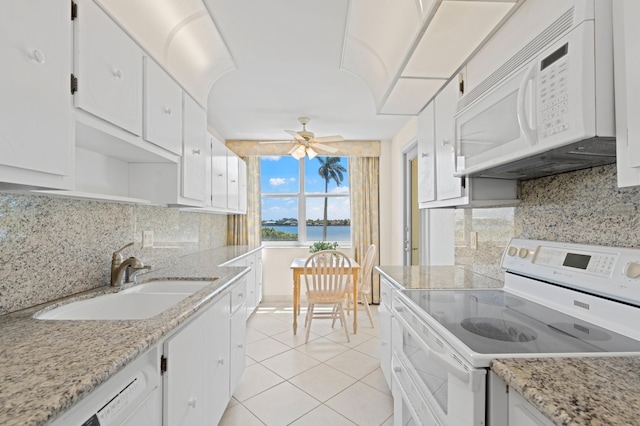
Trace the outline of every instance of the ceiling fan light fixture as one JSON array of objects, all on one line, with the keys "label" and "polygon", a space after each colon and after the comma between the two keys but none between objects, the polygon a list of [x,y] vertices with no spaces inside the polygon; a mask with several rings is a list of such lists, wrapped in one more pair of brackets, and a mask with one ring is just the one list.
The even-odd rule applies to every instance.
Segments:
[{"label": "ceiling fan light fixture", "polygon": [[290,154],[297,160],[299,160],[305,157],[306,151],[306,150],[304,145],[299,145],[297,149],[296,149]]},{"label": "ceiling fan light fixture", "polygon": [[317,155],[317,154],[311,147],[307,147],[306,150],[307,156],[308,154],[309,159],[312,159],[316,157]]}]

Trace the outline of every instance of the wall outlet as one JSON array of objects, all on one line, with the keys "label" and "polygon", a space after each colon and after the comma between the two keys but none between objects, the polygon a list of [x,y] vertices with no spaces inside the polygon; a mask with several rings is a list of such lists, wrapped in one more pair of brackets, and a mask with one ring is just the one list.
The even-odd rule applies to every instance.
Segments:
[{"label": "wall outlet", "polygon": [[153,247],[153,231],[143,231],[142,234],[142,248],[148,248]]},{"label": "wall outlet", "polygon": [[477,249],[478,247],[478,232],[474,231],[473,230],[470,234],[470,244],[469,244],[471,249]]}]

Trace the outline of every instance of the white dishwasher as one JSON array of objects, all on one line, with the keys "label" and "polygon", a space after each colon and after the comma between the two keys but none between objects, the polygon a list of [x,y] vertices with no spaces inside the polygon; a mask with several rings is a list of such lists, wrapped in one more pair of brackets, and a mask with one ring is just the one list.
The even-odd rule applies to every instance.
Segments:
[{"label": "white dishwasher", "polygon": [[106,426],[111,425],[134,426],[156,426],[161,424],[161,413],[162,393],[160,387],[160,356],[158,347],[156,346],[128,365],[52,423],[52,426]]}]

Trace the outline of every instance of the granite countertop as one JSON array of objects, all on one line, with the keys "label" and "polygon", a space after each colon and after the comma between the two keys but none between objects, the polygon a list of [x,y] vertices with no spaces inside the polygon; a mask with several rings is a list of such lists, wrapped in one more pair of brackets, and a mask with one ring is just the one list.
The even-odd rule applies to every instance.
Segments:
[{"label": "granite countertop", "polygon": [[504,283],[500,280],[484,276],[465,269],[458,266],[377,266],[376,269],[382,276],[390,280],[400,288],[407,289],[469,289],[492,288],[502,288]]},{"label": "granite countertop", "polygon": [[588,357],[582,358],[500,359],[492,361],[491,369],[513,389],[524,397],[557,425],[640,425],[640,376],[636,373],[640,368],[640,357]]},{"label": "granite countertop", "polygon": [[193,315],[247,272],[248,268],[216,266],[259,249],[243,246],[228,246],[176,258],[171,265],[139,276],[141,282],[157,279],[196,279],[213,280],[210,284],[159,315],[145,320],[101,321],[79,321],[37,320],[32,316],[40,310],[81,298],[117,291],[107,286],[60,300],[0,316],[0,424],[4,426],[44,425],[67,410]]}]

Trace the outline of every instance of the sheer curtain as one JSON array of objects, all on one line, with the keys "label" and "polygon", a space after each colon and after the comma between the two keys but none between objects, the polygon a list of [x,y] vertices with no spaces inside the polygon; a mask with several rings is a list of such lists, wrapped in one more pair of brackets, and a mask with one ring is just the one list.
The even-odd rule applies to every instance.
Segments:
[{"label": "sheer curtain", "polygon": [[254,156],[243,158],[247,166],[247,215],[238,214],[232,215],[228,215],[227,232],[227,245],[247,245],[251,247],[257,246],[261,244],[261,211],[260,172],[260,157]]},{"label": "sheer curtain", "polygon": [[[376,253],[375,265],[379,264],[380,245],[379,240],[379,157],[349,157],[349,181],[351,213],[352,246],[355,259],[360,265],[370,244],[375,244],[378,249]],[[372,275],[372,303],[379,303],[379,275]]]}]

